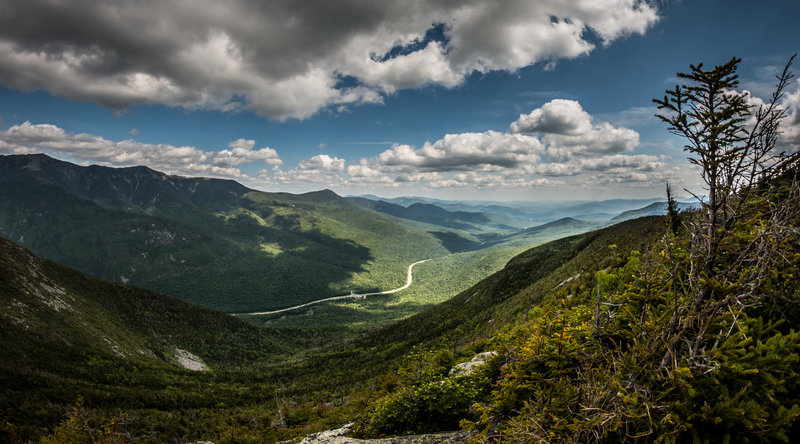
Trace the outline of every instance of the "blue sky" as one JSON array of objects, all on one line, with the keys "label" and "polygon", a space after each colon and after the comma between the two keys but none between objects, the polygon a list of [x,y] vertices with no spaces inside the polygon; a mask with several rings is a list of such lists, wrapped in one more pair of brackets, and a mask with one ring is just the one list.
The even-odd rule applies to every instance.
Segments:
[{"label": "blue sky", "polygon": [[[81,164],[96,163],[114,166],[144,165],[173,174],[234,178],[258,190],[299,192],[329,188],[341,194],[416,195],[453,199],[539,200],[661,196],[666,180],[696,192],[702,190],[681,146],[654,117],[653,99],[675,84],[675,72],[688,70],[689,63],[721,64],[734,56],[741,57],[741,88],[766,99],[778,70],[800,47],[800,5],[792,1],[665,1],[644,3],[631,0],[565,1],[446,1],[373,2],[356,0],[295,2],[197,1],[189,11],[180,2],[128,2],[7,0],[0,21],[0,154],[42,152]],[[800,123],[798,82],[788,88],[785,144],[796,148]]]}]

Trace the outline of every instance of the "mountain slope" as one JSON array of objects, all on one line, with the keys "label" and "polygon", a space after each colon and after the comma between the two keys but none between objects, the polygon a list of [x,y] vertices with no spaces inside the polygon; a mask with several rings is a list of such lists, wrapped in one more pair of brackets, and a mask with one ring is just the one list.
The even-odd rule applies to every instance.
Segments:
[{"label": "mountain slope", "polygon": [[[415,350],[436,346],[455,350],[457,358],[478,352],[500,330],[511,328],[548,291],[579,272],[588,277],[608,259],[610,243],[621,253],[642,245],[664,230],[661,217],[635,221],[542,245],[513,258],[505,268],[447,302],[405,320],[344,343],[333,343],[301,359],[291,352],[307,348],[316,338],[290,331],[260,330],[224,315],[189,305],[151,292],[99,281],[38,258],[10,242],[0,244],[0,294],[6,295],[0,306],[2,353],[11,357],[3,365],[1,388],[7,392],[2,410],[9,413],[20,403],[29,407],[6,415],[17,424],[57,422],[60,414],[80,392],[91,406],[108,411],[157,408],[166,412],[156,417],[143,416],[136,423],[137,430],[149,429],[155,420],[166,430],[181,430],[181,424],[202,408],[204,421],[224,420],[221,429],[201,435],[195,427],[187,436],[222,436],[232,415],[249,415],[249,410],[233,410],[213,405],[222,401],[230,405],[255,405],[274,421],[287,415],[300,418],[298,424],[316,420],[306,414],[314,403],[329,403],[355,390],[352,400],[342,405],[343,411],[325,421],[351,420],[369,399],[384,392],[371,389],[374,379],[401,360],[415,359]],[[177,348],[195,354],[215,371],[211,372],[188,372],[177,366]],[[264,392],[271,398],[279,389],[292,402],[259,404]],[[59,406],[52,415],[34,420],[36,410],[50,402]],[[268,422],[250,430],[263,434],[271,433]],[[300,402],[311,392],[318,401]],[[252,363],[262,363],[254,373]]]},{"label": "mountain slope", "polygon": [[467,211],[450,211],[432,203],[415,202],[406,207],[401,205],[380,200],[376,200],[360,197],[347,197],[348,200],[361,206],[403,219],[429,224],[428,231],[435,236],[452,252],[463,251],[473,249],[479,246],[481,242],[518,231],[518,227],[512,225],[514,221],[504,216],[490,213]]},{"label": "mountain slope", "polygon": [[[388,381],[356,423],[355,432],[367,437],[388,434],[419,433],[458,428],[460,419],[478,419],[472,406],[487,403],[493,386],[499,384],[498,377],[503,360],[491,359],[499,349],[516,345],[507,343],[514,333],[528,322],[554,293],[562,290],[592,287],[595,274],[631,251],[647,249],[666,229],[662,218],[654,217],[625,222],[608,228],[554,241],[531,249],[515,257],[501,270],[456,296],[430,309],[391,325],[363,339],[359,344],[376,360],[393,362],[393,368],[382,380]],[[490,364],[474,373],[462,374],[455,370],[457,363],[469,361],[480,356]]]},{"label": "mountain slope", "polygon": [[[589,277],[615,254],[608,247],[614,245],[617,252],[646,249],[664,230],[663,217],[650,217],[628,221],[606,228],[556,240],[530,249],[511,259],[505,267],[457,296],[434,307],[390,326],[373,336],[372,340],[384,343],[407,341],[411,343],[435,342],[443,338],[455,339],[454,332],[459,329],[465,336],[462,340],[490,337],[496,327],[513,324],[515,317],[534,307],[542,294],[566,280],[578,276]],[[480,332],[477,336],[465,332]]]},{"label": "mountain slope", "polygon": [[[620,222],[624,220],[632,219],[641,217],[666,214],[667,210],[667,202],[655,202],[642,208],[623,212],[611,219],[612,222]],[[677,209],[682,211],[697,208],[697,205],[693,203],[681,202],[676,202]]]},{"label": "mountain slope", "polygon": [[[414,286],[397,295],[355,301],[326,303],[315,307],[313,311],[301,310],[259,318],[271,327],[299,327],[314,319],[314,325],[328,325],[332,323],[351,326],[368,324],[383,325],[414,314],[453,297],[501,269],[517,255],[533,247],[558,239],[587,232],[596,228],[601,224],[566,218],[505,236],[497,235],[482,242],[473,241],[462,251],[431,260],[415,268]],[[451,244],[464,245],[466,240],[459,237]],[[440,236],[447,234],[458,237],[454,232],[432,232]]]},{"label": "mountain slope", "polygon": [[299,195],[253,191],[233,181],[170,176],[142,167],[125,168],[81,167],[40,155],[0,157],[0,234],[41,255],[96,276],[162,291],[189,301],[225,311],[241,311],[277,308],[355,290],[389,289],[402,284],[408,264],[447,253],[435,235],[401,224],[389,216],[355,205],[329,191]]},{"label": "mountain slope", "polygon": [[[310,358],[303,366],[319,369],[329,366],[347,369],[346,379],[368,380],[376,370],[384,368],[415,348],[424,349],[433,345],[469,353],[478,344],[492,337],[498,329],[511,328],[548,292],[570,278],[576,283],[592,280],[596,270],[601,269],[617,255],[638,249],[644,250],[659,236],[664,233],[665,227],[662,217],[650,217],[625,222],[606,228],[557,240],[526,250],[508,261],[505,267],[446,301],[392,324],[365,334],[330,351],[330,354]],[[286,371],[296,374],[299,370],[294,367]],[[303,383],[313,387],[314,382],[310,380]]]},{"label": "mountain slope", "polygon": [[[0,415],[4,420],[0,428],[0,442],[15,442],[14,436],[22,440],[38,435],[60,421],[79,395],[92,407],[113,410],[146,408],[178,411],[190,407],[212,408],[220,402],[239,403],[256,402],[244,386],[258,383],[258,374],[249,369],[283,363],[299,350],[313,348],[324,340],[311,334],[258,328],[225,314],[196,306],[154,292],[99,280],[38,257],[8,240],[0,238],[0,356]],[[206,366],[211,371],[195,371]]]},{"label": "mountain slope", "polygon": [[[48,363],[59,365],[83,354],[114,355],[137,362],[176,365],[174,347],[188,350],[213,366],[225,367],[244,364],[252,360],[271,360],[291,347],[279,331],[259,329],[225,314],[200,307],[157,293],[120,284],[107,282],[85,275],[34,255],[29,251],[5,239],[0,238],[0,314],[3,318],[3,354],[8,364],[23,355],[31,363],[47,367]],[[34,360],[42,354],[33,348],[43,348],[50,357],[39,362]]]},{"label": "mountain slope", "polygon": [[[432,309],[387,327],[367,343],[387,358],[403,356],[393,371],[387,374],[384,394],[371,403],[353,428],[359,435],[370,436],[450,430],[459,426],[476,434],[476,442],[637,442],[641,440],[692,441],[795,442],[798,438],[800,379],[796,364],[800,355],[797,300],[800,283],[796,273],[800,256],[797,226],[800,218],[796,169],[762,184],[746,200],[719,251],[705,256],[695,241],[705,234],[702,211],[678,216],[691,221],[672,231],[660,216],[631,220],[601,230],[549,243],[516,256],[505,268],[470,289]],[[472,373],[459,373],[460,361],[485,362]],[[698,264],[712,256],[714,263],[713,276],[698,270]],[[704,300],[700,285],[714,286]]]},{"label": "mountain slope", "polygon": [[501,245],[507,247],[529,245],[537,245],[552,240],[587,232],[601,227],[607,224],[596,222],[588,222],[568,217],[565,218],[528,228],[515,233],[495,238],[487,242],[488,245]]}]

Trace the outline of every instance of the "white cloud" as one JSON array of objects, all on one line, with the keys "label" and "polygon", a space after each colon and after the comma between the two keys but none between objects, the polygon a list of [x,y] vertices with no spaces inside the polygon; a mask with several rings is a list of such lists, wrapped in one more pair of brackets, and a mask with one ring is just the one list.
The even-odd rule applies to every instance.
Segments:
[{"label": "white cloud", "polygon": [[350,171],[354,166],[345,168],[346,160],[325,154],[320,154],[307,159],[301,159],[294,169],[285,170],[276,164],[271,170],[262,170],[252,184],[259,186],[279,186],[283,188],[288,186],[300,191],[309,191],[324,188],[337,188],[347,183],[346,171]]},{"label": "white cloud", "polygon": [[617,154],[615,155],[609,155],[595,158],[581,159],[579,164],[584,170],[597,171],[605,171],[617,169],[636,170],[644,172],[660,170],[665,168],[667,159],[663,156],[643,155],[623,155]]},{"label": "white cloud", "polygon": [[547,153],[551,160],[562,162],[570,159],[575,156],[581,156],[616,153],[632,151],[639,143],[639,135],[636,131],[626,128],[617,128],[607,122],[594,124],[592,116],[585,111],[577,101],[560,99],[555,99],[534,110],[530,113],[521,115],[517,120],[510,125],[509,131],[513,133],[541,134],[543,142],[548,146]]},{"label": "white cloud", "polygon": [[24,154],[44,151],[69,160],[119,166],[146,165],[152,168],[169,174],[194,175],[211,175],[220,177],[241,178],[246,177],[237,166],[241,164],[259,161],[269,165],[278,165],[282,163],[275,150],[266,147],[259,150],[252,150],[255,141],[241,139],[231,142],[228,149],[217,152],[206,152],[191,146],[176,146],[165,144],[149,144],[137,142],[133,140],[111,141],[98,136],[82,133],[70,133],[57,126],[49,124],[33,124],[26,122],[20,125],[15,125],[0,133],[0,153],[15,154]]},{"label": "white cloud", "polygon": [[236,166],[245,163],[250,163],[256,161],[261,161],[268,165],[280,165],[283,163],[278,154],[274,149],[267,147],[262,148],[258,150],[252,150],[255,145],[255,140],[248,140],[240,138],[228,144],[229,149],[223,150],[218,152],[213,155],[213,164],[219,166]]},{"label": "white cloud", "polygon": [[667,167],[671,160],[666,157],[642,154],[621,154],[634,150],[639,143],[639,134],[630,129],[615,127],[605,122],[598,122],[575,101],[558,99],[547,103],[513,122],[506,133],[495,131],[449,134],[438,140],[424,143],[420,148],[398,144],[372,158],[365,158],[347,168],[347,184],[370,184],[384,186],[388,183],[417,184],[434,189],[506,189],[513,190],[535,187],[574,185],[588,183],[604,184],[630,182],[663,181],[678,172]]},{"label": "white cloud", "polygon": [[582,171],[580,165],[561,163],[546,163],[527,167],[526,170],[531,173],[538,174],[545,176],[572,176],[580,174]]},{"label": "white cloud", "polygon": [[345,166],[345,160],[337,157],[332,157],[326,154],[316,155],[309,159],[301,160],[298,165],[298,169],[303,170],[312,170],[335,171],[343,171]]},{"label": "white cloud", "polygon": [[380,154],[377,159],[380,164],[388,166],[406,166],[435,171],[442,171],[505,168],[514,167],[522,163],[537,162],[544,148],[538,139],[527,135],[502,133],[490,130],[480,133],[446,134],[444,138],[432,143],[427,142],[419,150],[407,145],[396,145]]},{"label": "white cloud", "polygon": [[[113,141],[94,135],[70,133],[54,125],[24,123],[0,132],[0,153],[49,152],[69,160],[119,166],[143,164],[171,174],[192,175],[208,175],[237,179],[254,186],[302,191],[324,188],[373,191],[380,189],[411,188],[423,190],[506,190],[516,193],[528,188],[581,187],[595,191],[614,184],[631,183],[639,187],[667,181],[683,181],[686,172],[670,166],[672,160],[664,156],[618,152],[633,150],[638,142],[638,133],[626,128],[618,128],[603,122],[598,123],[575,101],[555,100],[523,116],[511,125],[508,132],[488,131],[447,134],[438,140],[426,142],[419,148],[404,144],[396,144],[372,157],[350,160],[331,154],[320,154],[299,161],[294,168],[287,170],[277,151],[269,147],[256,148],[256,140],[241,138],[230,142],[224,150],[203,151],[191,146],[140,143],[133,140]],[[249,168],[263,167],[255,178],[242,172],[244,164],[255,164]]]},{"label": "white cloud", "polygon": [[795,82],[795,91],[786,94],[783,103],[786,108],[787,112],[786,118],[781,123],[781,149],[787,152],[796,152],[800,150],[800,80]]},{"label": "white cloud", "polygon": [[515,133],[541,133],[565,135],[582,135],[592,131],[591,117],[576,100],[555,99],[525,115],[520,115],[519,119],[510,125],[509,131]]},{"label": "white cloud", "polygon": [[[641,0],[500,0],[379,2],[358,0],[315,3],[312,7],[302,2],[248,2],[244,0],[196,0],[189,4],[176,0],[154,2],[78,0],[63,3],[44,0],[6,0],[0,19],[0,85],[25,91],[40,89],[74,100],[92,100],[115,109],[150,103],[228,111],[247,109],[274,120],[306,119],[323,108],[382,102],[384,93],[427,85],[458,87],[472,72],[513,71],[538,63],[551,67],[557,60],[577,57],[591,52],[595,46],[584,37],[592,30],[606,45],[629,34],[644,34],[658,19],[654,3]],[[426,33],[441,25],[443,41],[424,41]],[[342,76],[353,76],[357,86],[341,87]]]},{"label": "white cloud", "polygon": [[347,167],[347,174],[352,178],[377,178],[383,176],[383,172],[377,167],[374,168],[368,165],[367,159],[362,159],[359,165],[351,165]]}]

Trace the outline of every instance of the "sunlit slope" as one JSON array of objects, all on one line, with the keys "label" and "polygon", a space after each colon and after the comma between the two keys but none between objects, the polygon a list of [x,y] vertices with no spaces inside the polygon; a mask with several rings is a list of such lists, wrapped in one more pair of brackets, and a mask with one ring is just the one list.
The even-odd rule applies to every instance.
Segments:
[{"label": "sunlit slope", "polygon": [[[397,294],[326,303],[310,308],[266,316],[257,317],[257,321],[269,326],[282,327],[297,327],[331,325],[346,326],[356,328],[387,324],[412,315],[449,299],[503,268],[514,257],[532,247],[558,239],[590,231],[599,224],[566,218],[505,236],[494,236],[492,241],[479,242],[483,248],[455,253],[433,259],[416,267],[414,271],[414,284],[406,290]],[[403,222],[431,231],[438,230],[435,225],[412,221]],[[462,232],[465,237],[470,235]]]},{"label": "sunlit slope", "polygon": [[385,344],[403,342],[410,344],[431,343],[446,339],[453,340],[459,335],[465,342],[490,337],[497,327],[513,324],[519,316],[524,316],[543,296],[566,280],[581,275],[590,276],[616,253],[646,249],[664,230],[663,217],[650,217],[628,221],[606,228],[553,241],[527,250],[512,258],[505,267],[454,297],[430,309],[389,326],[372,337],[371,341]]},{"label": "sunlit slope", "polygon": [[[504,267],[447,300],[403,319],[336,345],[295,365],[287,366],[283,371],[287,378],[291,377],[298,390],[309,390],[315,387],[341,387],[352,383],[363,388],[376,380],[393,380],[391,367],[419,350],[441,350],[455,355],[458,360],[468,360],[477,352],[485,351],[488,344],[501,339],[496,336],[499,332],[510,331],[526,322],[529,312],[564,283],[574,285],[590,285],[596,271],[604,269],[620,255],[625,255],[634,250],[644,251],[666,231],[663,217],[648,217],[624,222],[607,228],[557,240],[526,250],[512,258]],[[386,305],[381,306],[368,298],[365,305],[359,303],[318,306],[311,310],[303,310],[295,316],[298,325],[325,313],[356,322],[363,316],[375,318],[373,324],[379,324],[384,320]],[[454,270],[448,267],[435,270],[427,261],[420,269],[420,278],[429,273],[448,273]],[[291,316],[275,318],[268,325],[289,325]],[[358,310],[359,316],[351,315]]]}]

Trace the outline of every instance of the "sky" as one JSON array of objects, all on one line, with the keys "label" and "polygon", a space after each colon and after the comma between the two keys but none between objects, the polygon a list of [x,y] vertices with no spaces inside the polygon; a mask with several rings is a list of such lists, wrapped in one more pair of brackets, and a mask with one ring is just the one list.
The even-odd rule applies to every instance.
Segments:
[{"label": "sky", "polygon": [[[1,0],[0,5],[0,154],[43,153],[82,165],[147,166],[169,174],[229,178],[263,191],[304,192],[328,188],[342,195],[421,196],[458,200],[576,200],[663,196],[667,180],[675,188],[702,194],[698,171],[688,162],[683,141],[667,132],[652,101],[678,82],[676,72],[688,72],[690,64],[718,65],[740,56],[740,90],[768,100],[780,70],[800,47],[800,2],[785,0],[744,0],[645,1],[627,0],[289,0],[285,1],[203,0],[102,1],[94,0]],[[800,81],[795,77],[781,103],[787,110],[781,144],[796,151],[800,139]]]}]

